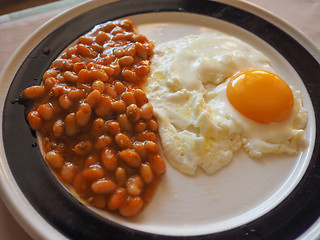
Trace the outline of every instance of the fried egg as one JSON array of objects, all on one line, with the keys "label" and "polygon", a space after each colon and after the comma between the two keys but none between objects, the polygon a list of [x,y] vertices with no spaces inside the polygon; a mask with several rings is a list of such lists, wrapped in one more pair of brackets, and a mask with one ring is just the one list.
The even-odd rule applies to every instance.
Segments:
[{"label": "fried egg", "polygon": [[266,154],[297,154],[300,150],[305,128],[307,121],[307,114],[302,102],[301,94],[274,73],[270,61],[265,55],[246,43],[237,38],[220,33],[193,35],[180,39],[156,45],[151,67],[152,70],[144,88],[152,105],[159,124],[159,132],[163,151],[168,161],[181,172],[193,175],[199,166],[208,174],[215,172],[232,161],[234,152],[242,148],[252,157],[260,157]]},{"label": "fried egg", "polygon": [[[260,157],[268,153],[278,153],[297,154],[303,142],[304,129],[307,123],[307,114],[306,110],[303,106],[301,93],[293,88],[284,83],[288,95],[279,93],[279,97],[277,94],[278,83],[270,89],[258,85],[254,95],[258,94],[260,96],[255,96],[251,101],[254,110],[258,105],[258,109],[254,111],[250,111],[250,104],[248,101],[247,105],[242,106],[240,99],[234,103],[230,100],[228,88],[232,83],[232,79],[230,79],[217,87],[207,95],[208,101],[208,106],[213,115],[218,114],[225,123],[227,118],[231,120],[229,129],[237,128],[240,133],[241,143],[251,157]],[[236,93],[241,95],[242,99],[251,97],[249,92],[245,91],[241,94],[239,89]],[[258,91],[263,88],[263,92],[267,91],[268,98]],[[251,88],[245,86],[247,90]],[[268,99],[267,103],[263,102]],[[235,106],[240,106],[239,109]]]}]

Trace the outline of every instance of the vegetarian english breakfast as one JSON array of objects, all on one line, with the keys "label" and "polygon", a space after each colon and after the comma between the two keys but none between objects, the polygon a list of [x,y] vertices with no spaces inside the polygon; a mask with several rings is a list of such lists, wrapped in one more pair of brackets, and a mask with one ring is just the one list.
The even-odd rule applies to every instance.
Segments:
[{"label": "vegetarian english breakfast", "polygon": [[151,199],[166,170],[165,160],[179,171],[192,176],[200,167],[208,174],[212,174],[232,161],[234,152],[242,148],[250,157],[259,158],[266,154],[299,154],[308,117],[299,91],[275,74],[270,61],[265,55],[240,39],[218,32],[188,36],[175,40],[159,44],[155,44],[145,36],[135,32],[132,22],[126,19],[107,22],[96,26],[88,33],[80,37],[75,44],[69,47],[55,60],[44,74],[42,85],[29,87],[22,91],[19,99],[32,104],[26,118],[30,127],[37,132],[41,149],[46,162],[58,179],[80,199],[90,205],[113,212],[118,212],[125,217],[136,217]]}]

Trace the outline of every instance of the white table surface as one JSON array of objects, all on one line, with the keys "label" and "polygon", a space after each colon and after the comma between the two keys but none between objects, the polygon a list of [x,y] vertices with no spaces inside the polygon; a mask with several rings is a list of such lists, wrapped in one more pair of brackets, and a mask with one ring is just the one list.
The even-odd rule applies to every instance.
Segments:
[{"label": "white table surface", "polygon": [[[5,64],[18,46],[23,42],[23,40],[44,23],[61,12],[82,1],[83,0],[66,0],[59,2],[31,9],[6,15],[0,16],[0,72]],[[320,21],[320,0],[248,0],[248,1],[266,9],[294,26],[305,34],[320,48],[320,29],[319,25]],[[23,230],[23,226],[19,225],[0,199],[0,239],[5,240],[31,240],[30,236]]]}]

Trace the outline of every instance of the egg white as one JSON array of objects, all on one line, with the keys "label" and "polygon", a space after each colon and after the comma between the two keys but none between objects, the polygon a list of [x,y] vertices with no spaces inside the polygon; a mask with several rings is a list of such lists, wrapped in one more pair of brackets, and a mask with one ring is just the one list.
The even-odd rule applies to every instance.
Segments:
[{"label": "egg white", "polygon": [[283,153],[294,154],[298,152],[301,145],[300,141],[303,136],[307,118],[306,111],[303,107],[300,93],[293,89],[295,102],[292,117],[283,123],[258,124],[240,114],[229,102],[226,95],[227,79],[238,71],[253,69],[261,69],[274,72],[269,59],[251,46],[236,38],[220,33],[209,34],[193,35],[176,40],[157,45],[151,66],[152,71],[144,89],[154,109],[159,125],[159,132],[164,153],[168,161],[181,172],[193,175],[200,166],[206,173],[211,174],[226,165],[232,160],[234,152],[243,147],[251,157],[260,157],[264,154],[271,153]]}]

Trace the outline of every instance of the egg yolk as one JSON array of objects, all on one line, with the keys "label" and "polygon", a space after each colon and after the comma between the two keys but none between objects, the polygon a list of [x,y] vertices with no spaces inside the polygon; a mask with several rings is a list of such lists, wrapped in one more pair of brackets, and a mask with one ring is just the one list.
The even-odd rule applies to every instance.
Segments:
[{"label": "egg yolk", "polygon": [[262,70],[250,70],[237,73],[231,79],[227,87],[227,96],[231,104],[242,114],[253,121],[264,124],[272,122],[280,122],[289,118],[292,112],[294,101],[292,91],[286,82],[278,76],[270,72]]}]

